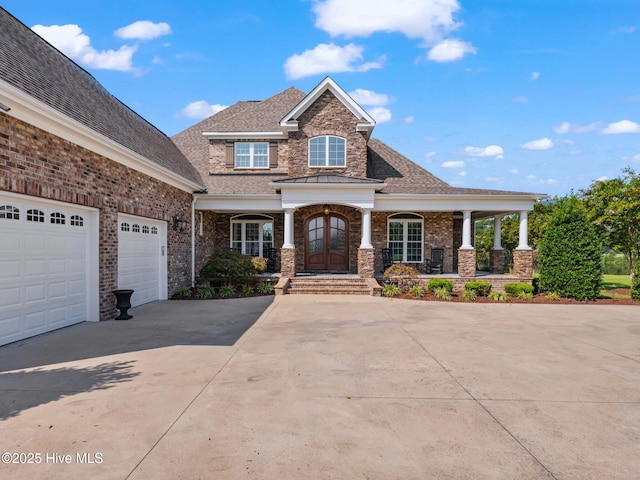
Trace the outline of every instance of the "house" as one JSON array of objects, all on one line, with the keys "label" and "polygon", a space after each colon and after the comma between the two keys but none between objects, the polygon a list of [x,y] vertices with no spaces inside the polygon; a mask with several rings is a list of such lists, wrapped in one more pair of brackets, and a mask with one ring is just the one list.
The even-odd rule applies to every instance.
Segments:
[{"label": "house", "polygon": [[[541,194],[454,188],[371,136],[376,122],[329,77],[307,94],[292,87],[264,101],[242,101],[170,138],[111,95],[88,73],[0,7],[0,345],[80,322],[111,319],[116,315],[114,289],[134,288],[133,306],[168,298],[182,286],[194,284],[205,260],[216,250],[230,248],[248,255],[277,255],[276,267],[282,289],[302,273],[333,272],[371,280],[383,270],[382,248],[388,248],[395,261],[423,266],[435,250],[443,253],[443,272],[465,280],[476,275],[472,225],[475,219],[493,217],[498,227],[503,214],[520,213],[520,245],[514,256],[514,278],[531,281],[532,252],[527,243],[527,215]],[[491,260],[495,272],[501,273],[504,264],[498,228]]]},{"label": "house", "polygon": [[303,273],[326,272],[357,274],[360,278],[372,278],[383,271],[382,248],[389,248],[394,261],[416,265],[421,270],[435,249],[443,253],[443,272],[468,280],[477,274],[473,237],[473,220],[492,217],[498,227],[492,257],[492,272],[504,273],[504,256],[500,243],[500,219],[507,214],[520,214],[520,244],[514,255],[514,279],[531,282],[533,253],[527,243],[527,214],[543,195],[528,193],[452,187],[372,136],[376,121],[328,76],[308,94],[290,88],[263,101],[239,102],[171,138],[199,172],[207,191],[194,194],[196,273],[214,250],[231,248],[249,255],[264,255],[268,248],[279,249],[279,270],[284,278],[292,279]]}]

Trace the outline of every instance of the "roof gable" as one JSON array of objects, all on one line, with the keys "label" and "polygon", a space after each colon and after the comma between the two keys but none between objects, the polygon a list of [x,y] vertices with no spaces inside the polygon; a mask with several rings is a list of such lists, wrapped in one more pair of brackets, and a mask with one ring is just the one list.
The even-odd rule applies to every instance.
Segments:
[{"label": "roof gable", "polygon": [[311,92],[281,119],[280,124],[281,128],[286,131],[297,131],[298,127],[298,120],[303,113],[314,104],[315,101],[328,90],[345,105],[358,120],[356,130],[364,132],[369,136],[375,125],[374,119],[343,90],[330,77],[326,77],[323,81],[318,84]]}]

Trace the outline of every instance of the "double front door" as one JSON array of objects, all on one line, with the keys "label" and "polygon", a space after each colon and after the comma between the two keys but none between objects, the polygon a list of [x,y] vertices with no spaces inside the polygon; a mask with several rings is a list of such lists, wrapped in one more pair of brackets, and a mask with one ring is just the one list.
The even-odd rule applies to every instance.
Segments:
[{"label": "double front door", "polygon": [[319,214],[308,219],[305,225],[305,240],[306,244],[305,255],[305,270],[312,271],[328,271],[343,272],[349,270],[348,233],[349,223],[344,217],[334,214],[325,215]]}]

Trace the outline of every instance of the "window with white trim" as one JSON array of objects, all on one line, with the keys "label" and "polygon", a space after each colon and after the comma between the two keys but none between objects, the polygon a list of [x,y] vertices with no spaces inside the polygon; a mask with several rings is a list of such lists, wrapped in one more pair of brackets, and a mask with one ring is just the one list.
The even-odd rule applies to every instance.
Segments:
[{"label": "window with white trim", "polygon": [[265,142],[235,142],[235,168],[269,168],[269,143]]},{"label": "window with white trim", "polygon": [[315,137],[309,140],[309,167],[346,167],[346,140],[340,137],[327,135]]},{"label": "window with white trim", "polygon": [[264,253],[267,248],[273,248],[274,243],[273,236],[273,218],[263,215],[239,215],[231,219],[231,242],[230,247],[234,250],[246,255],[265,257]]},{"label": "window with white trim", "polygon": [[65,216],[65,215],[59,212],[55,212],[50,214],[50,223],[53,224],[59,224],[63,225],[66,223]]},{"label": "window with white trim", "polygon": [[84,220],[82,216],[77,215],[73,215],[70,219],[70,225],[73,226],[78,226],[80,227],[84,225]]},{"label": "window with white trim", "polygon": [[19,210],[18,208],[11,205],[4,205],[0,206],[0,219],[4,219],[19,220]]},{"label": "window with white trim", "polygon": [[424,219],[420,215],[409,213],[400,213],[389,216],[388,221],[388,246],[391,251],[392,258],[394,262],[410,263],[422,263],[423,259],[423,229]]}]

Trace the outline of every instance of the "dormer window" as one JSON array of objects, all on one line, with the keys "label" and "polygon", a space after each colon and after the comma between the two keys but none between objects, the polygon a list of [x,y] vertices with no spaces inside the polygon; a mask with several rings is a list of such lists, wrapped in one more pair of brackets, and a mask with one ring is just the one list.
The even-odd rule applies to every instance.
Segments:
[{"label": "dormer window", "polygon": [[320,136],[309,139],[309,167],[346,167],[346,139],[334,136]]},{"label": "dormer window", "polygon": [[265,142],[235,142],[235,168],[269,168],[269,143]]}]

